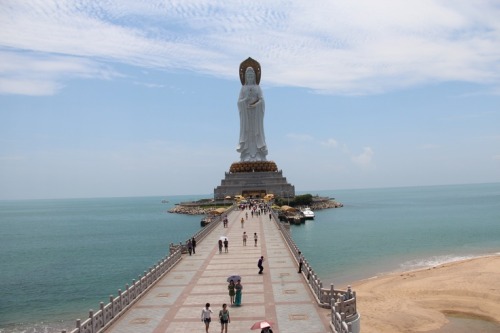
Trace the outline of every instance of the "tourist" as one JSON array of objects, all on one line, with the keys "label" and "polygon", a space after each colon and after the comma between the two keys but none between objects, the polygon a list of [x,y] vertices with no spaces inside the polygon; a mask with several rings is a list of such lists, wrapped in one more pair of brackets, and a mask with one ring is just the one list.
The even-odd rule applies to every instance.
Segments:
[{"label": "tourist", "polygon": [[193,250],[192,246],[192,242],[190,238],[187,243],[188,250],[190,257],[192,254],[192,250]]},{"label": "tourist", "polygon": [[350,285],[348,285],[347,291],[343,296],[343,298],[344,300],[348,300],[354,298],[354,294],[353,293]]},{"label": "tourist", "polygon": [[264,269],[263,264],[264,258],[262,255],[258,261],[258,265],[257,265],[259,268],[259,273],[257,274],[263,274],[263,267]]},{"label": "tourist", "polygon": [[247,232],[244,232],[242,238],[243,236],[243,246],[246,246],[246,243],[248,236],[246,233]]},{"label": "tourist", "polygon": [[206,303],[206,304],[205,308],[202,309],[201,316],[201,321],[205,323],[205,325],[206,333],[208,333],[209,327],[211,320],[211,314],[213,313],[211,309],[210,308],[210,303]]},{"label": "tourist", "polygon": [[273,333],[272,329],[270,327],[266,327],[262,329],[261,332],[262,333]]},{"label": "tourist", "polygon": [[243,288],[241,284],[241,280],[238,280],[235,285],[235,296],[234,305],[239,306],[241,305],[242,295],[242,290]]},{"label": "tourist", "polygon": [[230,280],[228,287],[230,299],[230,304],[232,305],[234,304],[235,292],[235,284],[233,280]]},{"label": "tourist", "polygon": [[243,217],[241,219],[241,228],[244,228],[244,223],[245,221]]},{"label": "tourist", "polygon": [[223,253],[222,252],[223,242],[220,238],[218,242],[219,254]]},{"label": "tourist", "polygon": [[191,243],[192,241],[192,248],[193,254],[195,254],[196,242],[195,238],[193,236]]},{"label": "tourist", "polygon": [[302,254],[300,250],[298,253],[299,266],[298,273],[301,273],[303,264],[303,261],[304,259]]},{"label": "tourist", "polygon": [[228,240],[229,239],[225,238],[224,243],[224,247],[225,253],[228,253]]},{"label": "tourist", "polygon": [[257,233],[254,233],[254,246],[257,247],[258,238]]},{"label": "tourist", "polygon": [[227,308],[227,304],[224,303],[222,306],[222,310],[220,310],[219,314],[219,318],[221,325],[221,333],[227,333],[228,327],[228,323],[230,323],[230,318],[229,311]]}]

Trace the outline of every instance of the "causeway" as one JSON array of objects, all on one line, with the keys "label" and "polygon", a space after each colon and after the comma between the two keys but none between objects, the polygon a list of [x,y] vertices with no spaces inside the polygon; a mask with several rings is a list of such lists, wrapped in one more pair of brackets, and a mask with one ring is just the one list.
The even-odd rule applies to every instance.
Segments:
[{"label": "causeway", "polygon": [[[181,260],[126,311],[104,331],[108,333],[168,333],[205,332],[205,326],[201,319],[201,310],[208,301],[213,312],[209,332],[214,333],[220,332],[221,326],[218,320],[218,315],[223,303],[227,303],[230,312],[231,322],[228,326],[228,332],[260,332],[260,330],[249,330],[253,323],[263,320],[273,321],[273,333],[320,333],[331,332],[329,324],[331,310],[319,307],[303,274],[298,274],[298,264],[278,228],[274,219],[270,219],[269,215],[251,216],[250,211],[233,210],[228,215],[228,227],[224,228],[221,222],[212,222],[218,223],[206,237],[199,241],[193,255],[183,254]],[[242,306],[231,306],[226,280],[229,275],[241,275],[242,289]],[[221,236],[227,237],[229,242],[228,252],[219,253],[218,241]],[[263,275],[258,274],[257,262],[261,255],[265,258]],[[248,234],[247,245],[243,246],[242,236],[244,231]],[[256,232],[258,236],[258,241],[255,247],[253,236]],[[241,217],[245,221],[242,226]],[[247,220],[244,213],[248,213]]]}]

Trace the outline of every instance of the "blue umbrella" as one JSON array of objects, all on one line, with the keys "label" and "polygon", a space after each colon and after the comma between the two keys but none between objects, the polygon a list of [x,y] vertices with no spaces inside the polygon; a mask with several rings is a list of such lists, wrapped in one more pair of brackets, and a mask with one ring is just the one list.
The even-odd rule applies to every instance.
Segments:
[{"label": "blue umbrella", "polygon": [[237,275],[232,275],[227,278],[227,282],[233,281],[234,282],[238,281],[239,279],[241,282],[241,276]]}]

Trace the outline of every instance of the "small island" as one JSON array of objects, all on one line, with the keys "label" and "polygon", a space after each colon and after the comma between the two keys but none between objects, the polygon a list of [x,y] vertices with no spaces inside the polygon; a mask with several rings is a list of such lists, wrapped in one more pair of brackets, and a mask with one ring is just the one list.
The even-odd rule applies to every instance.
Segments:
[{"label": "small island", "polygon": [[[227,208],[243,200],[250,201],[248,200],[268,201],[258,198],[228,198],[223,200],[205,199],[189,202],[182,202],[176,205],[167,211],[170,213],[184,214],[193,215],[207,215],[219,211],[220,208]],[[337,201],[333,198],[326,197],[322,197],[318,195],[305,194],[303,195],[298,195],[292,198],[277,198],[269,202],[274,210],[278,210],[283,206],[287,206],[299,209],[302,207],[310,207],[313,211],[317,210],[343,207],[343,204]]]}]

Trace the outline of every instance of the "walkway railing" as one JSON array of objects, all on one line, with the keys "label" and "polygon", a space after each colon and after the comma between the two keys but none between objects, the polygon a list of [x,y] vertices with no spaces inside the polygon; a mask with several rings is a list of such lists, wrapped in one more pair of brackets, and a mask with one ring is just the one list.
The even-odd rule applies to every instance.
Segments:
[{"label": "walkway railing", "polygon": [[[119,288],[117,297],[110,296],[109,302],[105,305],[101,301],[100,308],[97,312],[89,309],[89,318],[82,322],[78,318],[76,321],[76,328],[69,333],[97,333],[108,327],[117,319],[133,304],[143,295],[162,277],[176,265],[182,259],[182,253],[187,253],[187,241],[178,245],[170,244],[170,254],[148,270],[144,272],[144,275],[139,275],[138,280],[133,280],[131,287],[127,284],[123,293]],[[187,240],[194,238],[198,242],[205,238],[208,234],[220,224],[223,216],[218,216],[205,227],[201,229]],[[235,206],[233,206],[224,213],[227,214],[233,210]],[[66,329],[61,332],[66,333]]]},{"label": "walkway railing", "polygon": [[[132,285],[130,286],[127,284],[123,293],[120,288],[117,297],[110,296],[109,301],[105,306],[103,302],[100,303],[100,309],[96,312],[89,310],[89,318],[82,322],[78,318],[76,322],[76,328],[70,333],[97,333],[112,323],[143,295],[147,292],[154,283],[174,267],[181,259],[182,254],[179,248],[178,250],[161,260],[142,275],[139,275],[138,280],[132,280]],[[64,329],[62,332],[67,333]]]},{"label": "walkway railing", "polygon": [[[351,322],[359,318],[356,307],[356,293],[349,290],[343,290],[335,289],[332,283],[329,288],[323,288],[323,284],[306,259],[304,257],[303,264],[302,273],[314,295],[317,301],[319,306],[331,309],[331,319],[330,324],[336,333],[352,333],[353,331]],[[276,223],[297,262],[299,261],[299,249],[293,240],[290,233],[289,222],[280,222],[277,214],[273,211],[274,222]]]}]

